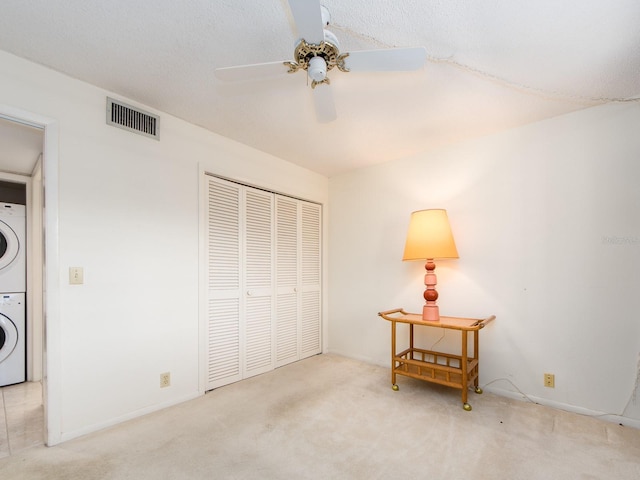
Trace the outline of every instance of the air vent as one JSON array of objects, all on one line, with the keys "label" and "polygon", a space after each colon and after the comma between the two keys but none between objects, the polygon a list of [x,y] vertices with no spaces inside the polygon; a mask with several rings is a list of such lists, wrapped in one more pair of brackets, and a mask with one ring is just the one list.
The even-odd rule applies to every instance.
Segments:
[{"label": "air vent", "polygon": [[131,106],[107,97],[107,124],[159,140],[159,117]]}]

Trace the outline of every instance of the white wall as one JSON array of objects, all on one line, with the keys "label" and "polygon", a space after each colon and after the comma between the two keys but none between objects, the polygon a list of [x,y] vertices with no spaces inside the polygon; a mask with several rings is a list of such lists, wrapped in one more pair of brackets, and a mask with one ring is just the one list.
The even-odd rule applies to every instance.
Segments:
[{"label": "white wall", "polygon": [[[256,151],[162,113],[160,142],[105,125],[106,95],[122,98],[0,51],[0,104],[55,119],[59,130],[59,183],[46,187],[58,191],[59,270],[47,274],[59,276],[59,291],[47,292],[52,305],[59,305],[59,317],[49,330],[59,332],[59,338],[49,338],[49,378],[56,396],[55,418],[49,422],[50,441],[65,440],[201,394],[199,367],[199,184],[204,170],[321,203],[327,202],[327,179],[278,159]],[[84,286],[68,285],[68,267],[84,267]],[[159,389],[159,373],[171,371],[171,388]]]},{"label": "white wall", "polygon": [[[59,403],[52,423],[61,441],[200,394],[198,338],[198,194],[200,172],[207,171],[322,203],[331,198],[329,233],[331,319],[329,324],[330,350],[385,365],[389,362],[389,324],[375,315],[378,311],[401,306],[417,312],[421,305],[423,265],[400,261],[410,211],[439,206],[448,209],[461,259],[438,262],[440,302],[442,313],[472,316],[495,314],[498,320],[482,332],[481,383],[506,378],[526,393],[550,403],[640,418],[640,405],[629,401],[636,381],[640,339],[637,290],[640,253],[640,194],[637,190],[640,112],[637,105],[615,105],[591,109],[450,148],[332,178],[327,189],[327,179],[213,134],[162,113],[160,142],[105,125],[105,97],[111,94],[0,51],[0,104],[55,119],[58,133],[59,182],[46,188],[58,191],[59,271],[47,272],[58,276],[60,290],[49,292],[51,304],[59,306],[58,345],[50,345],[55,370],[49,371]],[[68,267],[84,266],[85,285],[68,286]],[[556,389],[542,388],[542,372],[556,373]],[[172,387],[159,390],[159,373],[172,373]],[[499,380],[490,387],[508,394],[514,390],[506,380]]]},{"label": "white wall", "polygon": [[[497,320],[481,332],[481,384],[491,383],[489,390],[519,397],[510,381],[525,393],[548,404],[579,411],[602,412],[625,416],[630,422],[640,426],[640,399],[630,399],[637,386],[640,349],[640,269],[640,160],[640,107],[636,104],[597,107],[404,160],[360,170],[330,179],[330,350],[388,366],[391,327],[375,313],[400,306],[419,313],[421,306],[423,264],[401,261],[410,212],[426,208],[447,208],[461,259],[437,262],[439,301],[442,314],[476,317],[496,314]],[[556,389],[543,388],[543,372],[556,373]],[[455,343],[454,332],[449,332],[440,345],[450,349]],[[439,338],[425,338],[427,348]]]}]

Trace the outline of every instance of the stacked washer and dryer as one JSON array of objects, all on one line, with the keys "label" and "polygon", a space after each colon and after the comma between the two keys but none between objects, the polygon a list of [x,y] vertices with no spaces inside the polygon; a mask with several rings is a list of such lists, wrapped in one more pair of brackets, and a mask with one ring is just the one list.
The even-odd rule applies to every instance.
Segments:
[{"label": "stacked washer and dryer", "polygon": [[22,205],[7,203],[0,203],[0,387],[26,381],[26,311],[25,307],[26,275],[26,207]]}]

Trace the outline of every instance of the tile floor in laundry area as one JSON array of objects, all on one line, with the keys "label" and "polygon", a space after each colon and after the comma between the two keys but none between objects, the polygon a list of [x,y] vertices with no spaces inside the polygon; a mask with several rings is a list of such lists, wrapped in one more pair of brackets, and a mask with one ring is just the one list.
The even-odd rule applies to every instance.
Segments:
[{"label": "tile floor in laundry area", "polygon": [[44,444],[44,414],[41,382],[26,382],[19,384],[0,388],[0,458],[7,457],[27,448]]}]

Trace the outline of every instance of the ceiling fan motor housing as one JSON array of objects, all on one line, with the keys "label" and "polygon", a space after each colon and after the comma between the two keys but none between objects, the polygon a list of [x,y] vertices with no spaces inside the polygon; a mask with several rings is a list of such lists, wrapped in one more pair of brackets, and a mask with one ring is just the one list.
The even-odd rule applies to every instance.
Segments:
[{"label": "ceiling fan motor housing", "polygon": [[300,40],[294,51],[294,61],[297,66],[296,70],[301,69],[308,70],[311,61],[316,57],[321,57],[324,61],[326,65],[326,70],[330,70],[339,63],[340,52],[339,51],[339,43],[337,37],[331,32],[324,30],[324,36],[325,40],[319,44],[312,44],[303,39]]},{"label": "ceiling fan motor housing", "polygon": [[321,10],[321,16],[323,27],[329,25],[331,19],[329,10],[323,5],[320,6]]}]

